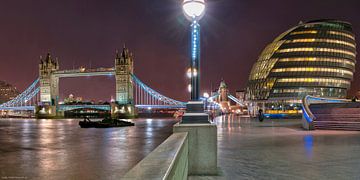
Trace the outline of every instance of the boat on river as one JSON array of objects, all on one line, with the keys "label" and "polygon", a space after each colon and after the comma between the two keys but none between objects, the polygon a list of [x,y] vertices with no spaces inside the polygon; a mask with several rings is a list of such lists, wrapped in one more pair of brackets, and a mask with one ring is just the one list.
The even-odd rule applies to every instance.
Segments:
[{"label": "boat on river", "polygon": [[122,120],[110,118],[106,118],[101,121],[92,121],[88,118],[84,118],[84,120],[83,121],[79,121],[79,126],[82,128],[108,128],[119,127],[134,126],[135,124],[129,121]]}]

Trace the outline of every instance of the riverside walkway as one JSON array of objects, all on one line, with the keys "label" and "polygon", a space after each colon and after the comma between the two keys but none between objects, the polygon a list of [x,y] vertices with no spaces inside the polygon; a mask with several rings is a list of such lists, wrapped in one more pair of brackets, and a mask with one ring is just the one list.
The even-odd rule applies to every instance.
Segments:
[{"label": "riverside walkway", "polygon": [[220,176],[216,177],[190,177],[190,179],[285,179],[353,179],[360,179],[360,132],[354,131],[304,131],[301,127],[301,120],[266,120],[262,123],[248,117],[226,116],[215,118],[218,128],[218,157]]}]

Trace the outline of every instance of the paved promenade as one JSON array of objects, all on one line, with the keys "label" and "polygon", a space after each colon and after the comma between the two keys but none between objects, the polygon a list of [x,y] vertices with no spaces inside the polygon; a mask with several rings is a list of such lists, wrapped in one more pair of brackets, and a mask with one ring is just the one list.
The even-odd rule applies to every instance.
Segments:
[{"label": "paved promenade", "polygon": [[316,180],[323,179],[360,179],[360,132],[328,131],[305,131],[301,129],[300,120],[266,120],[262,123],[243,117],[230,116],[226,117],[220,117],[215,120],[218,125],[218,144],[219,164],[222,177],[194,177],[190,179],[267,179],[289,179],[294,180],[301,179],[305,180],[312,179]]}]

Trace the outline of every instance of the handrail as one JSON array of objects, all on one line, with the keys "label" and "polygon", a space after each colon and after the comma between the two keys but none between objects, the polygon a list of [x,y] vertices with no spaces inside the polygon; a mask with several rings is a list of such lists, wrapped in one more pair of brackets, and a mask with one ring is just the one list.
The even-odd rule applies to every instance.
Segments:
[{"label": "handrail", "polygon": [[326,98],[316,97],[308,95],[304,97],[302,101],[302,106],[303,116],[307,122],[308,124],[312,124],[315,119],[316,121],[316,116],[312,113],[310,109],[310,105],[314,103],[314,102],[321,103],[341,103],[350,102],[350,100],[346,99],[340,99]]},{"label": "handrail", "polygon": [[309,99],[309,98],[313,97],[308,95],[303,98],[302,108],[304,116],[308,123],[309,123],[313,122],[316,118],[311,111],[309,107],[310,106]]},{"label": "handrail", "polygon": [[188,153],[189,149],[188,138],[188,132],[181,132],[173,134],[148,155],[123,176],[122,179],[131,179],[135,180],[150,179],[160,179],[164,180],[169,179],[187,179],[188,173]]}]

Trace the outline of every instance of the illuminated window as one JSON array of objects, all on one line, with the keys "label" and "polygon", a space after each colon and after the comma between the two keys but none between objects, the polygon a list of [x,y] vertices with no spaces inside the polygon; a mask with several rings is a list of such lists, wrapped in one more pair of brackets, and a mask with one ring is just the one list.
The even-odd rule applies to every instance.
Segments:
[{"label": "illuminated window", "polygon": [[275,93],[312,93],[316,91],[313,89],[309,89],[299,88],[297,89],[277,89],[272,92]]},{"label": "illuminated window", "polygon": [[349,46],[355,48],[356,48],[356,45],[355,44],[344,41],[333,39],[316,39],[312,38],[314,39],[299,39],[289,40],[284,43],[304,43],[319,42],[332,43],[344,45]]},{"label": "illuminated window", "polygon": [[355,40],[354,36],[346,33],[335,31],[328,31],[329,34],[343,36],[347,37],[351,39]]},{"label": "illuminated window", "polygon": [[317,61],[318,62],[326,62],[341,63],[348,64],[354,66],[355,66],[355,62],[352,61],[347,59],[334,58],[330,58],[314,57],[301,57],[297,58],[287,58],[279,59],[279,62],[304,62],[308,61],[313,62]]},{"label": "illuminated window", "polygon": [[337,68],[332,68],[314,67],[297,67],[295,68],[283,68],[273,69],[272,72],[328,72],[335,73],[346,74],[351,76],[354,74],[351,71]]},{"label": "illuminated window", "polygon": [[298,52],[322,52],[339,53],[349,55],[350,55],[354,57],[356,56],[355,53],[348,51],[340,49],[323,48],[309,47],[303,47],[301,48],[291,48],[283,49],[276,51],[279,53]]},{"label": "illuminated window", "polygon": [[302,82],[311,83],[315,82],[322,83],[338,83],[350,85],[350,81],[345,80],[341,79],[325,78],[281,78],[283,79],[278,79],[278,81],[276,82],[285,83]]},{"label": "illuminated window", "polygon": [[292,32],[291,35],[307,34],[315,34],[319,33],[315,30],[310,30],[306,31],[302,31]]}]

